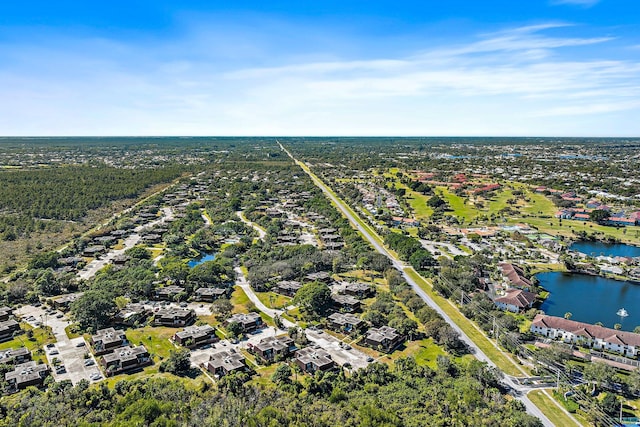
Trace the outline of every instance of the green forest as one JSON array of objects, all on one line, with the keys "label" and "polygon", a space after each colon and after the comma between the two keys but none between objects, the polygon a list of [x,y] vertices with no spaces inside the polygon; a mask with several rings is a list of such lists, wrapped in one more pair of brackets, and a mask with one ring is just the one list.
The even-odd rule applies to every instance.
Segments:
[{"label": "green forest", "polygon": [[110,388],[104,383],[98,387],[89,387],[85,382],[73,387],[67,383],[52,384],[48,391],[43,392],[33,388],[0,403],[0,426],[57,426],[64,425],[87,426],[251,426],[259,427],[284,426],[298,427],[369,426],[507,426],[532,427],[542,425],[537,419],[526,414],[521,403],[504,396],[498,391],[498,375],[484,364],[474,361],[463,367],[441,356],[436,370],[417,365],[412,358],[400,359],[393,368],[375,363],[347,378],[342,371],[303,377],[289,371],[274,378],[277,386],[259,387],[243,384],[244,374],[227,375],[215,387],[205,382],[195,385],[175,379],[155,378],[133,381],[120,381]]}]

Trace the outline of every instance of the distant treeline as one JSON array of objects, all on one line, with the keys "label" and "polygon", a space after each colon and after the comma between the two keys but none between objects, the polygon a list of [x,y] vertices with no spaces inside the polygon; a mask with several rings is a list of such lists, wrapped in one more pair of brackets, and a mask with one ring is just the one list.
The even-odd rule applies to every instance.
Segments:
[{"label": "distant treeline", "polygon": [[148,187],[157,183],[168,182],[178,177],[185,170],[181,165],[156,169],[121,169],[104,166],[68,166],[55,168],[32,170],[7,170],[0,172],[0,213],[44,219],[71,220],[78,220],[84,217],[90,210],[102,207],[113,201],[137,197]]}]

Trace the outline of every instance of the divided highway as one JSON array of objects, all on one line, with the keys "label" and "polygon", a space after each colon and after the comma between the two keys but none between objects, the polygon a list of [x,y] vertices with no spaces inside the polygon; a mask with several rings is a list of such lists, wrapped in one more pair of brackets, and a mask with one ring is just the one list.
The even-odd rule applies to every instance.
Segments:
[{"label": "divided highway", "polygon": [[[365,239],[380,253],[388,257],[392,263],[403,275],[407,282],[411,285],[414,290],[427,304],[438,312],[447,323],[459,333],[461,339],[471,348],[474,355],[478,360],[485,362],[490,366],[499,369],[486,355],[457,325],[405,271],[409,267],[394,256],[374,237],[372,233],[357,220],[352,213],[346,206],[344,202],[334,195],[324,183],[310,171],[308,167],[294,157],[280,142],[276,140],[281,149],[299,166],[308,174],[316,186],[320,188],[323,192],[362,234]],[[553,427],[554,425],[526,395],[530,388],[524,387],[516,382],[510,377],[505,375],[503,381],[520,395],[515,397],[525,405],[528,413],[540,419],[545,427]]]}]

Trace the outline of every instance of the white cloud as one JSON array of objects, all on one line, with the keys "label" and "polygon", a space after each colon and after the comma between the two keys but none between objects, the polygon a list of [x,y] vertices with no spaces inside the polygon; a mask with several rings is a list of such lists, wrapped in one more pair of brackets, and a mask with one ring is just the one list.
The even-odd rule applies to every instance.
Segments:
[{"label": "white cloud", "polygon": [[[554,134],[640,134],[640,125],[631,119],[640,112],[639,97],[640,63],[632,60],[566,58],[563,52],[579,46],[595,46],[613,41],[610,37],[549,36],[548,32],[558,33],[570,23],[547,23],[484,34],[465,43],[430,48],[406,56],[390,55],[364,59],[312,50],[303,60],[277,50],[271,59],[267,50],[254,57],[255,45],[247,34],[239,46],[247,46],[248,51],[228,54],[220,35],[197,33],[179,41],[147,46],[100,40],[62,48],[0,48],[7,60],[0,70],[0,134],[41,135],[95,134],[112,135],[501,135]],[[214,52],[206,51],[208,37],[214,37]],[[612,114],[618,112],[620,119],[611,123]],[[226,40],[233,47],[235,40]]]},{"label": "white cloud", "polygon": [[600,2],[600,0],[551,0],[551,4],[554,5],[570,5],[579,6],[587,8],[591,7]]}]

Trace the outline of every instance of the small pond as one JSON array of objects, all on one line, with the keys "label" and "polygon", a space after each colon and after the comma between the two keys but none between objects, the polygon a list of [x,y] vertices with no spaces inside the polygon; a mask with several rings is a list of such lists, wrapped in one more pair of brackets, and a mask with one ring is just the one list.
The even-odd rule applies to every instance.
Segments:
[{"label": "small pond", "polygon": [[191,259],[188,263],[188,267],[192,268],[196,266],[205,262],[214,260],[216,255],[215,253],[206,253],[202,252],[197,258]]},{"label": "small pond", "polygon": [[[632,331],[636,326],[640,326],[640,284],[581,274],[550,272],[536,275],[542,287],[551,293],[540,308],[548,315],[562,317],[568,312],[572,313],[571,320],[579,321],[594,324],[601,321],[604,326],[611,328],[617,323],[621,324],[623,330]],[[628,313],[628,317],[622,317],[616,314],[620,308],[625,308]]]}]

